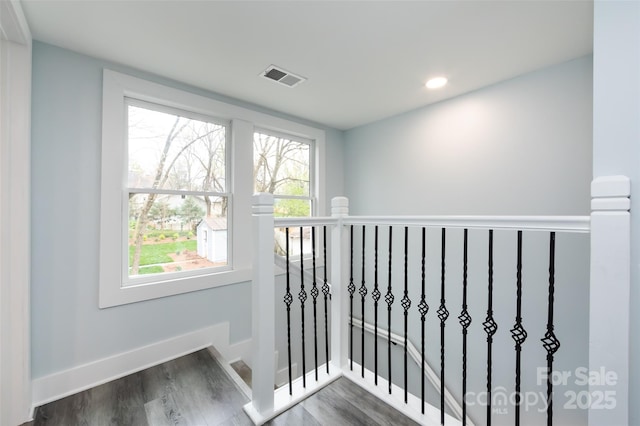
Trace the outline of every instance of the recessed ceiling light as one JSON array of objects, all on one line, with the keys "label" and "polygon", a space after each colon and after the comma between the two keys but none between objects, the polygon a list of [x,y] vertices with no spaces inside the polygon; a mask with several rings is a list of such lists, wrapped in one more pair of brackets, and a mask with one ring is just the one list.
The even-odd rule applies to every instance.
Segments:
[{"label": "recessed ceiling light", "polygon": [[446,85],[448,80],[444,77],[438,77],[427,80],[426,87],[430,89],[435,89],[440,88]]}]

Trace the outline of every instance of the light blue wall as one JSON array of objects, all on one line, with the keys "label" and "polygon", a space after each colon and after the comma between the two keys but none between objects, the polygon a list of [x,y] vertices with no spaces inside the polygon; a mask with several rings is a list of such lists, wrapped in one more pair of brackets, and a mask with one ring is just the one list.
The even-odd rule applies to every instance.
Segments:
[{"label": "light blue wall", "polygon": [[[33,48],[32,177],[32,285],[31,289],[32,375],[37,378],[82,364],[224,321],[231,322],[231,341],[238,341],[251,337],[250,285],[245,283],[102,310],[98,309],[98,261],[100,206],[102,71],[104,67],[239,105],[286,118],[293,118],[199,90],[191,87],[41,43],[35,42]],[[342,132],[326,128],[327,165],[332,171],[327,177],[327,198],[342,194]]]},{"label": "light blue wall", "polygon": [[640,220],[637,213],[640,209],[640,188],[638,184],[640,177],[640,2],[596,1],[594,12],[594,149],[593,168],[594,176],[625,175],[631,179],[631,285],[630,352],[629,425],[640,425],[640,368],[637,361],[640,357],[640,311],[638,307],[640,303],[640,274],[638,256],[640,249]]},{"label": "light blue wall", "polygon": [[[588,56],[544,69],[430,106],[345,132],[345,186],[352,214],[411,215],[435,214],[454,215],[588,215],[590,210],[590,184],[592,177],[592,57]],[[558,234],[556,257],[555,332],[562,345],[555,359],[554,370],[574,372],[577,367],[588,368],[589,272],[589,235]],[[545,383],[536,379],[537,368],[546,368],[546,357],[540,341],[546,329],[548,266],[548,236],[540,232],[529,232],[524,234],[523,283],[523,323],[529,334],[523,350],[522,379],[524,396],[538,398],[537,403],[522,409],[523,424],[542,424],[546,420],[541,396],[546,394]],[[510,396],[514,388],[514,344],[509,331],[515,322],[515,232],[496,232],[494,251],[494,315],[498,324],[498,333],[494,336],[493,389]],[[469,236],[469,311],[474,320],[469,330],[469,363],[468,390],[476,394],[486,386],[486,335],[482,327],[487,308],[487,231],[470,231]],[[446,300],[451,316],[447,323],[447,384],[459,401],[461,393],[461,330],[456,317],[461,310],[462,244],[461,230],[447,231]],[[427,230],[427,296],[431,309],[427,322],[427,360],[439,371],[440,342],[437,316],[440,276],[439,228]],[[564,408],[570,401],[564,392],[581,392],[587,390],[573,379],[555,389],[554,412],[556,423],[566,425],[586,425],[588,411]],[[420,264],[417,232],[409,230],[409,291],[416,306],[419,295]],[[394,229],[394,286],[403,282],[403,251],[401,230]],[[513,425],[514,406],[506,404],[492,418],[496,425]],[[412,306],[408,336],[417,346],[420,342],[418,314]],[[486,407],[477,403],[469,408],[469,414],[477,423],[483,423]],[[386,277],[387,250],[382,249],[380,277]],[[399,307],[392,328],[401,333],[402,319]],[[380,247],[386,247],[385,236],[388,230],[383,228]],[[372,251],[373,238],[369,235],[368,251]],[[357,253],[354,270],[359,270]],[[361,241],[357,229],[355,241]],[[396,297],[402,293],[395,287]]]},{"label": "light blue wall", "polygon": [[541,70],[430,106],[348,131],[345,135],[345,189],[351,201],[351,211],[355,213],[378,214],[589,214],[592,152],[592,58],[588,56]]}]

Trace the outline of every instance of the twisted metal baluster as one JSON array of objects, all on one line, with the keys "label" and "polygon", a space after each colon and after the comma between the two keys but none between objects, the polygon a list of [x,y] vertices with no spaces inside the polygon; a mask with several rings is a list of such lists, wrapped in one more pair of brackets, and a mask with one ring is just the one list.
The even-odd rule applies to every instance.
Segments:
[{"label": "twisted metal baluster", "polygon": [[329,374],[329,341],[328,318],[328,298],[330,293],[330,289],[328,284],[327,273],[327,228],[326,224],[323,228],[323,251],[324,273],[322,291],[324,298],[324,314],[325,336],[325,351],[326,369],[326,373]]},{"label": "twisted metal baluster", "polygon": [[302,358],[302,376],[303,388],[306,388],[306,371],[305,328],[305,302],[307,298],[307,294],[304,287],[304,268],[303,257],[304,259],[303,250],[303,227],[300,227],[300,260],[301,282],[301,288],[298,297],[301,303],[301,332],[302,346],[301,350]]},{"label": "twisted metal baluster", "polygon": [[288,363],[289,392],[289,395],[292,395],[292,372],[291,349],[291,320],[290,316],[291,312],[291,304],[293,300],[293,297],[290,290],[290,264],[289,241],[289,228],[285,228],[285,233],[286,241],[285,245],[286,259],[286,293],[284,299],[284,303],[286,304],[287,314],[287,341]]},{"label": "twisted metal baluster", "polygon": [[365,297],[368,293],[365,283],[365,227],[363,224],[362,229],[362,269],[361,286],[359,289],[359,293],[361,296],[362,320],[363,325],[361,331],[361,375],[364,379],[365,361]]},{"label": "twisted metal baluster", "polygon": [[552,376],[554,355],[560,347],[560,343],[554,333],[553,314],[554,303],[555,283],[555,232],[550,232],[549,278],[548,299],[548,314],[547,329],[544,338],[541,340],[547,353],[547,425],[552,426],[553,422],[553,406],[552,393],[553,391]]},{"label": "twisted metal baluster", "polygon": [[406,404],[408,401],[408,383],[407,360],[408,323],[408,311],[411,305],[411,301],[408,296],[408,227],[405,227],[404,240],[404,290],[403,297],[401,301],[401,305],[404,310],[404,400]]},{"label": "twisted metal baluster", "polygon": [[511,330],[512,337],[515,342],[516,360],[515,396],[515,425],[520,426],[520,409],[521,397],[520,393],[521,383],[521,347],[527,337],[527,333],[522,324],[521,308],[522,304],[522,231],[518,231],[517,248],[517,289],[516,294],[517,298],[516,305],[516,322],[514,326]]},{"label": "twisted metal baluster", "polygon": [[463,291],[462,310],[458,318],[462,327],[463,340],[462,343],[462,422],[463,426],[466,426],[466,407],[467,373],[467,336],[468,328],[472,321],[472,319],[467,309],[467,280],[468,258],[468,230],[464,228],[463,243]]},{"label": "twisted metal baluster", "polygon": [[317,326],[317,300],[319,293],[317,285],[316,266],[316,240],[315,235],[316,227],[311,227],[312,249],[312,257],[313,279],[311,294],[313,302],[313,319],[314,341],[314,350],[315,372],[315,380],[318,381],[318,349]]},{"label": "twisted metal baluster", "polygon": [[354,242],[353,237],[354,227],[355,226],[351,225],[350,230],[350,279],[348,289],[350,300],[350,347],[349,352],[350,362],[350,370],[353,370],[353,301],[354,293],[356,288],[353,281],[353,264]]},{"label": "twisted metal baluster", "polygon": [[444,425],[445,419],[445,323],[449,315],[449,312],[446,307],[445,290],[445,275],[446,229],[442,227],[441,240],[441,292],[440,305],[437,312],[440,320],[441,336],[441,387],[440,391],[441,399],[440,404],[441,420],[441,424]]},{"label": "twisted metal baluster", "polygon": [[498,327],[493,317],[493,234],[493,230],[489,230],[488,261],[488,302],[487,315],[485,321],[483,322],[484,330],[487,335],[487,418],[486,420],[487,426],[491,426],[492,396],[492,349],[493,337],[496,332]]},{"label": "twisted metal baluster", "polygon": [[374,374],[374,380],[376,387],[378,383],[378,338],[378,305],[381,295],[379,288],[378,277],[378,226],[376,225],[374,229],[375,230],[374,243],[374,289],[372,293],[372,297],[374,301]]},{"label": "twisted metal baluster", "polygon": [[421,368],[422,372],[421,377],[421,411],[423,415],[425,411],[425,317],[429,309],[428,305],[426,302],[425,288],[426,278],[426,231],[424,227],[422,229],[422,259],[421,294],[421,299],[418,307],[421,317]]},{"label": "twisted metal baluster", "polygon": [[389,226],[389,256],[388,263],[389,261],[388,272],[388,283],[387,292],[385,295],[385,302],[387,303],[388,317],[388,339],[387,352],[388,358],[388,391],[390,395],[392,392],[392,383],[391,360],[391,312],[392,306],[394,299],[392,292],[392,226]]}]

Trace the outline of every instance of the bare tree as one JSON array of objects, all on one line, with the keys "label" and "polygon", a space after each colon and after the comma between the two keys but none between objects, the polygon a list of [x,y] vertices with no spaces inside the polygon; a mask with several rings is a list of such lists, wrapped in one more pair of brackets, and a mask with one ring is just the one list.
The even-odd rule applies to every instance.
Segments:
[{"label": "bare tree", "polygon": [[[202,179],[202,190],[209,192],[225,192],[225,139],[217,132],[211,132],[204,138],[203,143],[205,149],[203,155],[197,154],[195,158],[202,168],[204,172]],[[206,206],[206,213],[207,217],[212,216],[212,206],[211,197],[205,193],[204,198]],[[227,204],[226,198],[224,198],[221,207],[223,216],[226,214]]]},{"label": "bare tree", "polygon": [[[308,145],[299,142],[264,134],[257,133],[254,142],[254,170],[253,172],[256,192],[262,192],[275,193],[285,184],[291,182],[296,182],[308,185]],[[296,165],[298,170],[288,170],[284,172],[283,168],[286,167],[290,168]]]}]

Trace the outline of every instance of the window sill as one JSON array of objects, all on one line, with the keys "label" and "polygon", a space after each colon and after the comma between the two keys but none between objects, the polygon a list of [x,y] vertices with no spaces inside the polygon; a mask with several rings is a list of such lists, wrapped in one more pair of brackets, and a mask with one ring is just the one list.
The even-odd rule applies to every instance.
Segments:
[{"label": "window sill", "polygon": [[99,306],[102,309],[132,303],[159,298],[201,290],[252,281],[252,270],[248,268],[247,269],[233,270],[189,277],[183,277],[175,279],[163,281],[156,281],[137,285],[121,286],[119,282],[113,285],[101,285],[100,289]]}]

